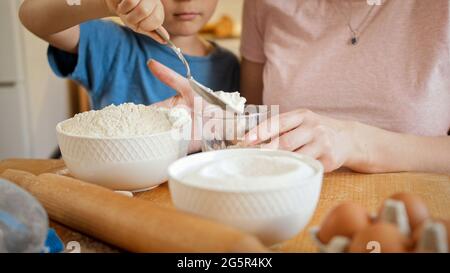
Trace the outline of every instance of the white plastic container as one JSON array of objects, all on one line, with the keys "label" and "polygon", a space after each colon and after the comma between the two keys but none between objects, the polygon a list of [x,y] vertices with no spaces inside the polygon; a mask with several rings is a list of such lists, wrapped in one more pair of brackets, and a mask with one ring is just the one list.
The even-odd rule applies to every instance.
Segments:
[{"label": "white plastic container", "polygon": [[0,253],[39,253],[43,251],[48,229],[48,217],[46,212],[42,206],[32,195],[8,180],[0,179]]}]

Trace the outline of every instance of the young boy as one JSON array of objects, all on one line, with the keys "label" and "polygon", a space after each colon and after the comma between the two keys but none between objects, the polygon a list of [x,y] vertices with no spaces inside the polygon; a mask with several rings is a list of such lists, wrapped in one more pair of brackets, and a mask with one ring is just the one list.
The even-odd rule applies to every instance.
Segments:
[{"label": "young boy", "polygon": [[[57,75],[73,79],[88,89],[94,109],[100,109],[108,105],[129,102],[149,105],[174,96],[176,92],[157,80],[146,66],[149,59],[154,59],[168,66],[182,75],[186,75],[185,67],[174,53],[164,43],[154,30],[159,28],[168,35],[175,44],[185,55],[191,67],[193,76],[201,83],[215,90],[234,91],[239,89],[239,62],[233,54],[214,43],[203,40],[198,36],[198,32],[211,17],[217,5],[217,0],[83,0],[79,1],[69,0],[25,0],[20,9],[20,19],[26,28],[49,43],[48,56],[50,66]],[[121,26],[110,21],[96,19],[118,15],[126,26]]]}]

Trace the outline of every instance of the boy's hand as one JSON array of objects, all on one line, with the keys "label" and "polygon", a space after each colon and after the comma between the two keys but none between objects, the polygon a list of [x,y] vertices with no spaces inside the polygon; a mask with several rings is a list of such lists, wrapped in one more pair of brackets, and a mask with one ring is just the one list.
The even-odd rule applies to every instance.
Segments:
[{"label": "boy's hand", "polygon": [[107,6],[112,13],[120,17],[123,22],[126,25],[134,31],[148,36],[161,43],[165,43],[165,41],[157,34],[153,31],[159,28],[169,37],[169,35],[162,25],[164,21],[164,8],[160,0],[104,0]]}]

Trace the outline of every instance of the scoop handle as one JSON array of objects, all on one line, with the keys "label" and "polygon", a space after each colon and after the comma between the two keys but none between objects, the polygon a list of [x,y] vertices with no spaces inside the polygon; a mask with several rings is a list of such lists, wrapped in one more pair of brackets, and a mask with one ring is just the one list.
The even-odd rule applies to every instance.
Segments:
[{"label": "scoop handle", "polygon": [[192,77],[190,67],[187,61],[181,51],[170,39],[161,28],[156,28],[155,31],[167,44],[168,47],[172,49],[172,50],[182,62],[184,65],[186,69],[186,77],[189,79],[193,78]]}]

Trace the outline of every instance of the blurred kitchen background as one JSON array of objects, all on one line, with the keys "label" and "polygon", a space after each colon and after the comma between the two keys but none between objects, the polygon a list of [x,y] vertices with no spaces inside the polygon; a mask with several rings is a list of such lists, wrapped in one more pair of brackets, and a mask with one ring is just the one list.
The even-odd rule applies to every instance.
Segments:
[{"label": "blurred kitchen background", "polygon": [[[58,78],[51,72],[46,58],[47,44],[39,39],[22,27],[18,18],[18,8],[23,0],[0,0],[0,33],[2,38],[0,42],[0,160],[7,158],[48,158],[55,154],[57,147],[55,127],[58,122],[66,119],[81,111],[89,110],[89,101],[84,90],[72,82]],[[243,0],[219,0],[219,6],[213,18],[203,31],[206,38],[213,40],[232,51],[238,55],[241,26],[241,21]]]}]

